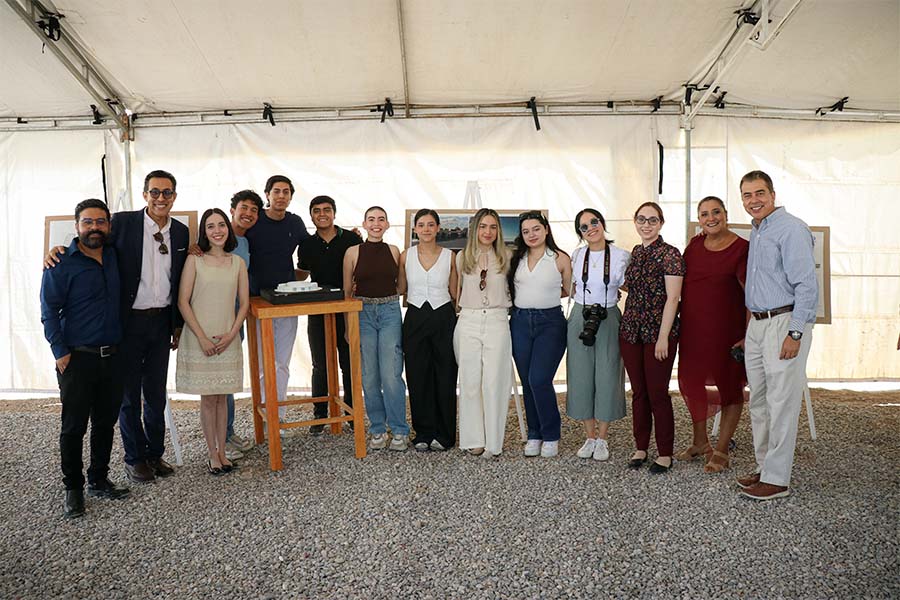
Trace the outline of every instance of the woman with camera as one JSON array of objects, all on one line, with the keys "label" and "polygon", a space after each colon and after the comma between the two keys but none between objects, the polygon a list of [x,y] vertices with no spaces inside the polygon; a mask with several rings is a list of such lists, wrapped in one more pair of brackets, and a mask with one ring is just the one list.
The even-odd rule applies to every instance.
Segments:
[{"label": "woman with camera", "polygon": [[574,284],[574,306],[570,313],[567,328],[567,376],[568,380],[567,413],[569,417],[583,422],[586,440],[577,453],[578,458],[609,459],[608,432],[610,422],[623,418],[626,414],[623,365],[618,340],[621,313],[617,306],[619,293],[631,255],[606,239],[605,219],[598,210],[587,208],[577,214],[574,223],[577,236],[587,245],[573,252],[571,273]]},{"label": "woman with camera", "polygon": [[560,303],[561,295],[571,289],[571,263],[568,255],[555,244],[547,218],[538,210],[519,214],[519,232],[508,272],[508,283],[513,305],[510,321],[513,356],[522,385],[528,430],[528,438],[524,451],[526,457],[540,456],[547,458],[557,456],[561,422],[553,379],[566,348],[566,323]]},{"label": "woman with camera", "polygon": [[633,431],[637,450],[628,463],[630,468],[638,469],[646,462],[651,430],[655,428],[655,434],[658,458],[650,465],[650,472],[655,474],[669,472],[673,463],[674,429],[674,416],[668,388],[676,352],[679,329],[677,314],[685,268],[684,260],[676,248],[664,242],[660,234],[664,219],[662,208],[656,202],[644,202],[634,214],[634,224],[642,243],[633,248],[631,261],[625,275],[625,288],[628,293],[620,330],[620,349],[632,388]]},{"label": "woman with camera", "polygon": [[[708,473],[721,472],[729,466],[729,445],[741,415],[746,374],[743,363],[743,342],[747,321],[743,288],[746,277],[749,243],[728,229],[726,210],[722,199],[709,195],[698,203],[698,218],[702,231],[690,241],[683,255],[687,269],[682,289],[679,367],[679,387],[691,414],[693,425],[693,440],[691,446],[676,455],[677,460],[691,460],[706,456],[704,471]],[[716,449],[711,448],[707,434],[707,418],[719,411],[720,405],[722,412],[721,427]]]},{"label": "woman with camera", "polygon": [[456,261],[459,283],[457,295],[460,312],[453,339],[459,374],[459,448],[490,459],[502,452],[512,379],[510,364],[511,356],[511,342],[508,313],[511,303],[506,276],[509,266],[509,253],[504,244],[499,214],[491,209],[481,208],[470,220],[465,248],[456,255]]}]

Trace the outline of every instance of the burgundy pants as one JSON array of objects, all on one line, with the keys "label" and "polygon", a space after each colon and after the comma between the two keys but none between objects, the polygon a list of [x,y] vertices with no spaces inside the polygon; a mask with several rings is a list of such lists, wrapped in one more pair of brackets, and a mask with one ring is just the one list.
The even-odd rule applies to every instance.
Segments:
[{"label": "burgundy pants", "polygon": [[655,426],[655,436],[658,456],[672,456],[674,443],[674,415],[668,389],[676,352],[677,340],[670,338],[668,356],[664,361],[657,360],[654,355],[655,344],[631,344],[620,339],[620,350],[632,388],[633,433],[637,450],[646,451],[649,446],[651,430]]}]

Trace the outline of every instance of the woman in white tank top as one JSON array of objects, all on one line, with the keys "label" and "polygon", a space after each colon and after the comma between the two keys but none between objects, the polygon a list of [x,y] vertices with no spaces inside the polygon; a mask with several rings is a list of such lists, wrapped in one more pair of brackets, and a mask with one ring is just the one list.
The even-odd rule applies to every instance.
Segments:
[{"label": "woman in white tank top", "polygon": [[453,346],[453,337],[456,320],[454,305],[457,282],[457,274],[451,250],[438,246],[436,239],[441,226],[438,213],[431,209],[420,209],[414,217],[414,230],[419,243],[405,250],[400,258],[400,269],[405,271],[407,310],[403,325],[403,344],[412,423],[415,434],[413,444],[417,451],[443,451],[455,446],[456,418],[456,389],[457,367]]},{"label": "woman in white tank top", "polygon": [[526,457],[541,456],[547,458],[557,456],[561,422],[553,380],[566,348],[566,323],[559,300],[571,287],[572,275],[570,257],[555,244],[547,218],[539,211],[530,211],[519,215],[519,232],[508,275],[510,292],[513,300],[510,323],[513,356],[522,385],[528,429],[528,438],[524,452]]}]

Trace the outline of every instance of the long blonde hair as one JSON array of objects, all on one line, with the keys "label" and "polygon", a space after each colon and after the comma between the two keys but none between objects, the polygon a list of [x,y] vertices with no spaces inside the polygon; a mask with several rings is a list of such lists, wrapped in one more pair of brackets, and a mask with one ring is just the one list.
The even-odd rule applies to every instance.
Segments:
[{"label": "long blonde hair", "polygon": [[480,208],[469,221],[467,243],[463,251],[462,269],[464,273],[472,273],[477,264],[478,238],[478,228],[485,217],[490,216],[496,220],[498,228],[497,237],[493,244],[493,250],[498,266],[498,272],[503,273],[507,268],[508,254],[503,239],[502,226],[499,214],[494,209]]}]

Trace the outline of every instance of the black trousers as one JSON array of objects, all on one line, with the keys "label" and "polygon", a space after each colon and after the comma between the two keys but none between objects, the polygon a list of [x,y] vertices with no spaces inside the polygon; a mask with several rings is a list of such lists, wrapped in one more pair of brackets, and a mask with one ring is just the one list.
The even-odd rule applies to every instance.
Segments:
[{"label": "black trousers", "polygon": [[[325,333],[325,323],[323,315],[309,315],[307,330],[312,362],[312,375],[311,379],[312,397],[323,396],[328,393]],[[353,405],[349,347],[345,339],[345,321],[342,314],[335,315],[338,358],[344,389],[344,402],[349,405]],[[314,418],[324,418],[328,416],[328,407],[326,402],[314,403]]]},{"label": "black trousers", "polygon": [[412,424],[415,434],[414,443],[429,443],[435,439],[446,448],[454,447],[456,436],[456,394],[457,366],[453,346],[453,335],[457,318],[451,302],[434,309],[426,302],[422,307],[408,306],[402,330],[407,383],[409,393]]},{"label": "black trousers", "polygon": [[127,323],[122,343],[119,348],[124,379],[124,389],[119,421],[126,463],[132,465],[162,457],[164,452],[165,426],[166,384],[171,342],[170,312],[165,310],[155,314],[132,313]]},{"label": "black trousers", "polygon": [[61,466],[65,488],[69,490],[83,489],[85,481],[82,458],[83,442],[89,420],[91,424],[90,441],[90,464],[88,470],[88,481],[92,483],[102,481],[107,477],[115,427],[122,396],[122,382],[119,356],[115,355],[104,358],[87,352],[72,352],[70,361],[64,373],[57,373],[62,405],[60,441]]}]

